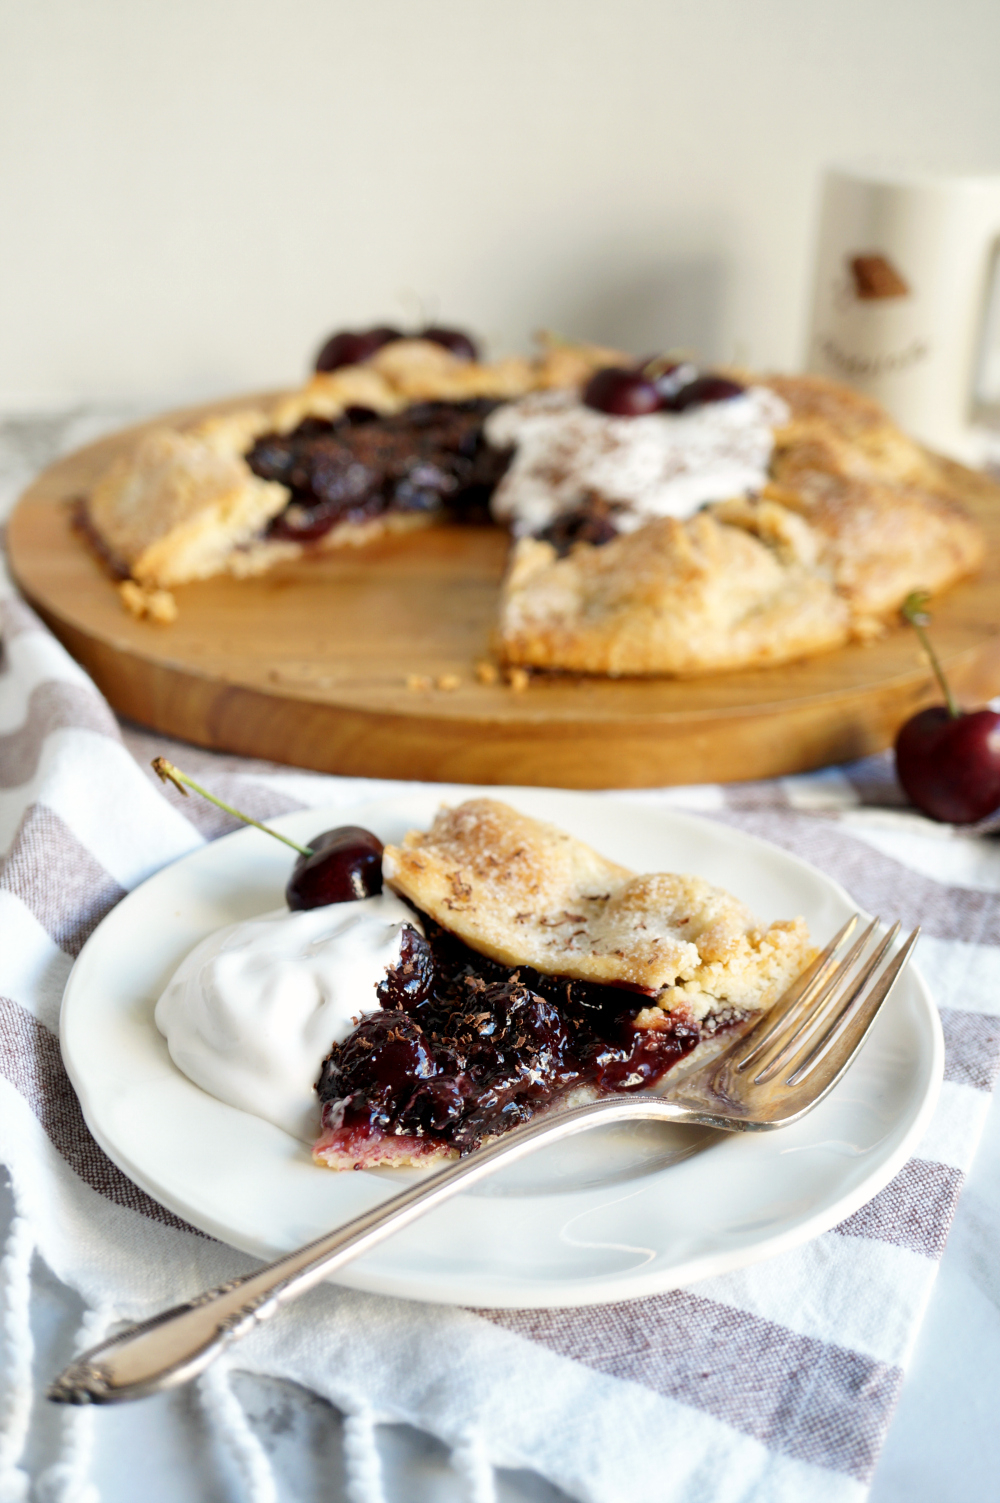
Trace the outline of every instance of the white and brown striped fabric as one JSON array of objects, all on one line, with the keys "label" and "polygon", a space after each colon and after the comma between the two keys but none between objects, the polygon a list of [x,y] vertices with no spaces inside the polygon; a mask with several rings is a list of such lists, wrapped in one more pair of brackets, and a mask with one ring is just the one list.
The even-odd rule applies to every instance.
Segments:
[{"label": "white and brown striped fabric", "polygon": [[[629,795],[692,809],[764,837],[812,861],[843,883],[864,906],[924,925],[920,962],[940,1005],[947,1045],[945,1085],[936,1115],[916,1154],[889,1186],[843,1224],[809,1244],[766,1263],[671,1294],[596,1309],[481,1312],[422,1306],[325,1287],[245,1342],[234,1356],[240,1368],[292,1378],[325,1396],[351,1417],[353,1497],[373,1503],[381,1497],[372,1426],[405,1421],[450,1444],[472,1499],[490,1499],[492,1466],[533,1468],[575,1498],[601,1503],[791,1503],[863,1499],[895,1403],[1000,1063],[1000,853],[995,842],[936,827],[904,808],[885,758],[856,766],[774,783]],[[247,1259],[189,1228],[129,1181],[91,1140],[63,1068],[57,1040],[58,1006],[69,967],[88,934],[118,900],[149,873],[232,827],[225,815],[159,787],[147,765],[169,743],[117,722],[104,700],[8,584],[0,584],[0,1152],[10,1174],[19,1214],[0,1271],[6,1362],[0,1362],[0,1499],[26,1495],[20,1456],[32,1415],[17,1395],[31,1338],[14,1297],[33,1247],[94,1312],[87,1330],[144,1313],[250,1266]],[[325,777],[183,749],[175,757],[215,791],[262,817],[302,806],[352,803],[387,786]],[[274,1496],[264,1455],[248,1431],[242,1438],[248,1496],[258,1503]],[[215,1412],[230,1423],[232,1395]]]}]

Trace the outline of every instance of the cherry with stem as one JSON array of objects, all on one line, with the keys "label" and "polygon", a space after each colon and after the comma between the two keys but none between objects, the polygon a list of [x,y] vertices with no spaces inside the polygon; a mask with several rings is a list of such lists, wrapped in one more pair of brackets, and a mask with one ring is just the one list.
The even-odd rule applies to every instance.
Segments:
[{"label": "cherry with stem", "polygon": [[927,609],[930,599],[928,591],[915,591],[908,596],[901,607],[901,615],[914,629],[941,689],[951,718],[958,719],[961,713],[926,629],[930,625],[931,617]]},{"label": "cherry with stem", "polygon": [[165,758],[158,756],[152,760],[151,766],[163,784],[171,783],[186,798],[189,788],[220,809],[243,822],[267,833],[288,846],[304,857],[311,857],[314,853],[313,848],[303,846],[236,809],[210,792],[193,780]]},{"label": "cherry with stem", "polygon": [[1000,808],[1000,714],[988,708],[964,712],[958,704],[925,629],[931,619],[927,610],[928,594],[922,591],[911,594],[902,605],[902,616],[916,631],[946,702],[926,708],[909,719],[901,728],[895,742],[896,770],[902,787],[913,804],[930,818],[958,825],[972,824]]},{"label": "cherry with stem", "polygon": [[163,757],[156,757],[151,764],[163,783],[171,783],[187,798],[189,788],[228,814],[272,836],[299,853],[285,890],[286,900],[290,909],[298,911],[344,902],[360,901],[382,892],[382,842],[372,832],[356,826],[346,826],[322,832],[305,847],[249,816],[212,794]]}]

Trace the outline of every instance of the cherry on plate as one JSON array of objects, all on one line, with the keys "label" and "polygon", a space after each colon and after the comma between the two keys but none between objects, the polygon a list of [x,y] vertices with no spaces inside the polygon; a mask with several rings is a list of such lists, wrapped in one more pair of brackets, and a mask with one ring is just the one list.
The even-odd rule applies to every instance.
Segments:
[{"label": "cherry on plate", "polygon": [[583,390],[583,402],[592,409],[615,416],[638,416],[655,412],[661,408],[661,399],[654,383],[640,371],[614,367],[600,369],[590,378]]},{"label": "cherry on plate", "polygon": [[380,894],[383,886],[381,867],[383,844],[374,834],[360,827],[346,826],[323,832],[309,842],[312,854],[298,856],[284,894],[291,910],[305,910],[336,903],[355,901]]},{"label": "cherry on plate", "polygon": [[316,372],[328,372],[369,359],[382,347],[403,337],[397,329],[382,326],[363,331],[341,331],[333,335],[325,342],[316,358],[315,366]]},{"label": "cherry on plate", "polygon": [[476,344],[467,334],[462,331],[439,326],[429,326],[419,331],[417,337],[438,344],[461,360],[474,361],[478,359],[479,352]]},{"label": "cherry on plate", "polygon": [[743,394],[745,388],[740,384],[722,376],[708,375],[694,379],[663,400],[663,405],[666,410],[677,412],[684,411],[692,407],[730,400]]}]

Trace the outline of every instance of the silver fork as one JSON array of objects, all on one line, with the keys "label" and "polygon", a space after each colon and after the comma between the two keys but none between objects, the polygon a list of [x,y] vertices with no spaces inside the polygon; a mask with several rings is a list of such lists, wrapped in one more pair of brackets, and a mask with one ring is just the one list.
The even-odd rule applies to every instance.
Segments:
[{"label": "silver fork", "polygon": [[108,1403],[138,1398],[189,1381],[207,1367],[222,1350],[293,1299],[463,1189],[546,1145],[603,1124],[651,1120],[739,1131],[770,1131],[795,1121],[817,1105],[847,1070],[907,961],[920,933],[916,929],[894,956],[890,955],[900,924],[879,939],[877,918],[851,943],[859,918],[854,914],[826,948],[759,1022],[746,1024],[728,1048],[697,1068],[674,1067],[663,1094],[616,1095],[544,1116],[448,1166],[328,1234],[250,1274],[234,1279],[115,1335],[86,1352],[55,1379],[47,1393],[51,1400],[72,1403]]}]

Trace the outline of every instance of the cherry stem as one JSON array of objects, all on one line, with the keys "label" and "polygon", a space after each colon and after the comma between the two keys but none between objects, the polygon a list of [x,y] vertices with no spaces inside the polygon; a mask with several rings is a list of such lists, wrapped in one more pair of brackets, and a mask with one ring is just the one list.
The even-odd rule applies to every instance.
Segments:
[{"label": "cherry stem", "polygon": [[675,366],[694,363],[694,356],[692,351],[682,348],[670,349],[663,354],[655,356],[644,365],[641,372],[647,379],[654,380]]},{"label": "cherry stem", "polygon": [[960,718],[961,711],[954,697],[941,665],[925,629],[930,623],[931,617],[926,608],[931,595],[924,591],[918,591],[909,595],[901,608],[901,613],[906,621],[913,627],[928,658],[945,698],[949,714],[954,719]]},{"label": "cherry stem", "polygon": [[183,796],[187,797],[189,788],[225,812],[277,839],[305,857],[314,855],[312,848],[303,846],[245,814],[217,797],[194,781],[166,759],[159,756],[153,759],[151,766],[163,783],[171,783]]}]

